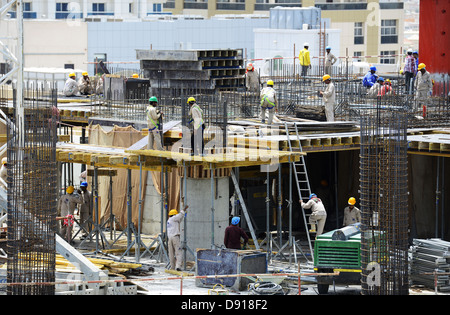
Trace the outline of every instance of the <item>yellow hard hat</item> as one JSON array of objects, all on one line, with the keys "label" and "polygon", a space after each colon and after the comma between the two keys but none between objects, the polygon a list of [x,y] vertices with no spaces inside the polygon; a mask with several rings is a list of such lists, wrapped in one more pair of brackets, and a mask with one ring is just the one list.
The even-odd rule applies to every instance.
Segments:
[{"label": "yellow hard hat", "polygon": [[269,85],[273,86],[274,84],[273,80],[268,80],[267,83],[267,85]]},{"label": "yellow hard hat", "polygon": [[135,73],[131,76],[134,78],[138,78],[140,76],[136,73]]},{"label": "yellow hard hat", "polygon": [[350,197],[348,200],[348,204],[351,205],[355,205],[356,203],[356,199],[354,197]]},{"label": "yellow hard hat", "polygon": [[423,63],[420,63],[418,66],[418,70],[420,70],[426,67],[427,66]]},{"label": "yellow hard hat", "polygon": [[74,187],[72,186],[68,186],[66,190],[66,193],[71,194],[74,192]]},{"label": "yellow hard hat", "polygon": [[169,211],[169,216],[177,215],[178,213],[179,212],[175,209],[173,209]]},{"label": "yellow hard hat", "polygon": [[2,165],[8,164],[7,163],[7,158],[5,157],[3,158],[2,159]]},{"label": "yellow hard hat", "polygon": [[74,77],[77,75],[73,72],[69,74],[69,77]]},{"label": "yellow hard hat", "polygon": [[194,102],[196,102],[195,98],[193,97],[189,97],[187,101],[187,103]]},{"label": "yellow hard hat", "polygon": [[82,76],[88,76],[88,72],[82,72]]},{"label": "yellow hard hat", "polygon": [[325,74],[322,79],[323,82],[329,79],[331,79],[331,76],[327,74]]}]

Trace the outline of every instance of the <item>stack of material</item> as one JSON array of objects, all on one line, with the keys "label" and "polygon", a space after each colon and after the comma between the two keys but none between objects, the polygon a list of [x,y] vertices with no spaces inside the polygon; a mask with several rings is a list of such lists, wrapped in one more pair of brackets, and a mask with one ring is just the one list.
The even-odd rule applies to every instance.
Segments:
[{"label": "stack of material", "polygon": [[205,93],[209,90],[212,94],[217,89],[231,89],[245,87],[245,70],[242,49],[218,49],[216,50],[178,50],[174,51],[162,50],[137,50],[137,58],[140,62],[145,77],[150,79],[151,93],[153,95],[171,96],[174,90],[188,89],[193,90],[200,90]]},{"label": "stack of material", "polygon": [[[432,238],[434,239],[414,239],[413,244],[410,248],[410,256],[411,260],[410,265],[410,280],[411,284],[423,285],[430,288],[435,288],[435,285],[438,291],[445,292],[450,292],[450,242],[444,241],[440,239]],[[437,281],[435,282],[435,277],[434,272],[437,272]]]}]

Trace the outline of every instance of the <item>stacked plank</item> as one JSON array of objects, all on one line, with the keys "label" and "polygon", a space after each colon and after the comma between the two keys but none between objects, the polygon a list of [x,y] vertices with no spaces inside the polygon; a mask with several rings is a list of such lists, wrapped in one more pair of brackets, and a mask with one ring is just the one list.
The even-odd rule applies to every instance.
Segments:
[{"label": "stacked plank", "polygon": [[[106,259],[90,258],[86,258],[93,263],[96,267],[102,270],[108,271],[109,274],[123,274],[133,269],[136,269],[142,267],[142,265],[133,263],[117,262],[110,260]],[[61,255],[56,255],[56,271],[65,272],[75,272],[79,269],[71,263]]]},{"label": "stacked plank", "polygon": [[418,285],[423,285],[430,288],[435,288],[439,291],[444,292],[450,292],[450,242],[444,241],[440,239],[413,239],[413,245],[410,249],[410,256],[411,260],[410,265],[410,283]]},{"label": "stacked plank", "polygon": [[216,89],[233,89],[245,86],[245,70],[242,49],[218,49],[216,50],[137,50],[137,58],[139,61],[145,77],[150,79],[150,94],[154,95],[169,96],[174,96],[174,90],[179,90],[188,89],[201,91],[203,93],[214,93]]}]

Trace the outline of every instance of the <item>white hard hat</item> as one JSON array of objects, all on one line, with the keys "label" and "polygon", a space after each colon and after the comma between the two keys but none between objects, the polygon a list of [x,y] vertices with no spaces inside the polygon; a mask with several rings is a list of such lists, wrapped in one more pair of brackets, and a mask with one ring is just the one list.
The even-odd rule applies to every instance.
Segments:
[{"label": "white hard hat", "polygon": [[411,48],[407,50],[407,53],[412,53],[413,51]]},{"label": "white hard hat", "polygon": [[303,45],[305,48],[305,46],[309,47],[309,43],[307,42],[306,41]]}]

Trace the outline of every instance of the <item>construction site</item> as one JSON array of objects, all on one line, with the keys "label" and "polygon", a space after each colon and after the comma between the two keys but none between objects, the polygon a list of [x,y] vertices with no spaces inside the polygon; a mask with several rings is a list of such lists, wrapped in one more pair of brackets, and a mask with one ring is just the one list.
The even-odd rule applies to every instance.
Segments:
[{"label": "construction site", "polygon": [[[436,1],[420,5],[419,57],[434,83],[423,99],[402,71],[406,50],[398,54],[399,69],[392,71],[373,61],[356,65],[349,56],[340,57],[339,65],[326,65],[326,51],[338,32],[321,25],[310,30],[317,38],[318,54],[306,73],[300,64],[298,54],[303,47],[294,46],[294,58],[249,59],[245,48],[185,49],[134,49],[135,60],[127,63],[88,60],[97,75],[88,74],[93,85],[90,93],[67,96],[57,77],[60,73],[47,71],[48,76],[34,77],[24,70],[24,62],[23,1],[1,1],[0,22],[13,6],[16,14],[7,21],[17,27],[17,37],[0,39],[1,52],[5,62],[0,64],[0,156],[3,160],[0,182],[0,295],[219,295],[252,297],[274,295],[450,295],[450,144],[450,64],[444,52],[450,48],[448,16],[450,1]],[[173,266],[167,225],[173,210],[182,215],[179,232],[181,268]],[[371,96],[361,82],[375,63],[378,76],[389,82],[393,92]],[[261,89],[273,84],[277,100],[273,118],[262,113]],[[247,236],[241,239],[240,249],[227,248],[225,236],[234,219]],[[321,92],[325,89],[328,74],[335,88],[334,119],[329,119]],[[317,198],[327,211],[324,225],[312,221],[312,211],[301,205]],[[202,124],[199,143],[193,114],[192,99],[202,109]],[[161,115],[156,125],[148,114],[149,103],[155,99]],[[256,89],[248,86],[249,64],[253,64],[259,81]],[[356,222],[345,224],[349,204],[361,213]],[[67,68],[61,77],[63,82],[71,76],[81,77],[77,71]],[[148,147],[156,129],[161,143]],[[82,215],[82,200],[87,195],[89,212]],[[69,213],[64,213],[62,204],[74,203]],[[13,42],[19,48],[13,49],[3,41]],[[270,12],[279,19],[279,12]]]}]

